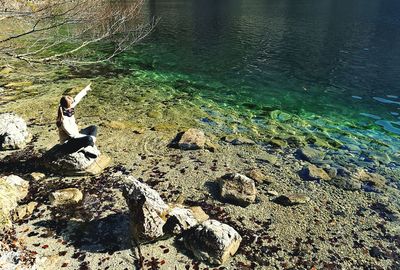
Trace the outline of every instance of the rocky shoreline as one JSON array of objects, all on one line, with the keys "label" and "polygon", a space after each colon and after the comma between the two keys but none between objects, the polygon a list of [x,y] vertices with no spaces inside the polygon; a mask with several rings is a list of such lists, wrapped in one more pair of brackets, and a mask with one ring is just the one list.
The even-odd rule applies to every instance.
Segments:
[{"label": "rocky shoreline", "polygon": [[[146,269],[398,269],[400,260],[399,201],[399,164],[387,164],[380,160],[362,160],[350,149],[330,149],[309,145],[294,146],[292,141],[287,141],[288,147],[254,141],[244,136],[217,137],[197,129],[164,132],[150,129],[134,132],[135,128],[125,126],[120,132],[112,128],[103,130],[104,140],[100,137],[99,148],[113,159],[114,164],[98,175],[66,177],[47,169],[40,162],[42,154],[57,140],[40,135],[41,126],[28,126],[34,138],[24,149],[1,152],[0,171],[1,176],[17,175],[30,184],[26,196],[13,205],[10,214],[13,225],[3,232],[0,264],[17,257],[20,264],[33,265],[39,269],[130,269],[134,267]],[[218,267],[189,248],[197,245],[186,244],[178,237],[159,237],[138,247],[132,244],[131,220],[124,190],[124,181],[114,175],[133,177],[158,193],[166,204],[201,208],[209,218],[225,224],[235,230],[242,239],[236,253]],[[54,205],[54,191],[75,188],[81,193],[71,205]],[[106,143],[128,133],[127,137],[122,148]]]}]

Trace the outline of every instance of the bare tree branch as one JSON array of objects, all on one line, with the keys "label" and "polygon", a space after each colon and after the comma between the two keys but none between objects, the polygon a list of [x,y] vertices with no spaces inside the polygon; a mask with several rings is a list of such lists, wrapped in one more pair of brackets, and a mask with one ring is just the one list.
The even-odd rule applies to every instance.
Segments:
[{"label": "bare tree branch", "polygon": [[[10,22],[13,27],[2,32],[0,27],[0,54],[5,55],[31,63],[40,62],[63,64],[90,64],[109,61],[114,57],[130,48],[134,44],[147,37],[157,24],[158,20],[145,21],[141,15],[144,0],[113,0],[57,0],[53,1],[47,0],[32,1],[36,5],[22,5],[27,1],[9,0],[0,0],[0,4],[4,3],[4,10],[0,12],[0,20]],[[113,44],[114,50],[98,59],[93,59],[93,48],[105,45]],[[76,57],[82,58],[76,61]]]}]

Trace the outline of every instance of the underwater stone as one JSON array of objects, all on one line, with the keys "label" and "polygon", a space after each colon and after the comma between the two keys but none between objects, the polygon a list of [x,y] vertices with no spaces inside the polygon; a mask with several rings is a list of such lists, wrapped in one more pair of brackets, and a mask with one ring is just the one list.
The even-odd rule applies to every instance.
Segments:
[{"label": "underwater stone", "polygon": [[365,170],[361,169],[357,169],[353,176],[353,177],[362,182],[370,184],[376,187],[381,188],[385,186],[386,180],[383,176],[379,175],[380,174],[366,172]]},{"label": "underwater stone", "polygon": [[244,207],[250,204],[255,202],[257,191],[253,180],[243,175],[236,173],[230,173],[223,176],[219,179],[220,193],[221,198],[227,201]]},{"label": "underwater stone", "polygon": [[240,245],[242,238],[236,230],[230,226],[222,223],[216,220],[208,220],[200,224],[195,226],[184,232],[183,237],[185,247],[193,253],[195,257],[211,264],[219,265],[224,263],[232,256],[236,253]]},{"label": "underwater stone", "polygon": [[254,141],[248,138],[233,135],[229,135],[225,137],[224,136],[224,141],[225,141],[232,144],[233,145],[254,145],[255,143]]},{"label": "underwater stone", "polygon": [[303,175],[306,181],[307,180],[330,180],[331,178],[325,170],[316,166],[312,164],[309,165],[303,169]]},{"label": "underwater stone", "polygon": [[0,150],[7,150],[20,149],[26,146],[26,144],[30,141],[32,137],[27,128],[26,122],[22,118],[15,114],[11,113],[4,113],[0,115]]},{"label": "underwater stone", "polygon": [[312,163],[318,163],[322,160],[324,159],[325,155],[326,154],[321,151],[317,150],[307,146],[308,147],[301,148],[296,151],[296,153],[300,159],[308,161]]}]

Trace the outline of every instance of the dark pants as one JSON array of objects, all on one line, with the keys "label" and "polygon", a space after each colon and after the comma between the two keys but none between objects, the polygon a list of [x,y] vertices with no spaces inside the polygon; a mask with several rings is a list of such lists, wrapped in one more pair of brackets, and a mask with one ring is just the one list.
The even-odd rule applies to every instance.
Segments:
[{"label": "dark pants", "polygon": [[81,130],[80,133],[83,134],[88,135],[82,137],[76,138],[72,138],[70,139],[61,146],[61,151],[67,154],[73,153],[77,151],[82,148],[89,146],[94,146],[94,141],[92,136],[96,137],[97,135],[97,127],[95,126],[90,126],[86,128]]}]

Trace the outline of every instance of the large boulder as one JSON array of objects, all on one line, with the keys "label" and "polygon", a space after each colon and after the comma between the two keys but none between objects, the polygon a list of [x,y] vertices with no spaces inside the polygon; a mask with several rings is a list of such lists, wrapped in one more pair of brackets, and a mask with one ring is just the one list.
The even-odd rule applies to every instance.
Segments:
[{"label": "large boulder", "polygon": [[24,180],[16,175],[12,175],[0,178],[0,229],[7,227],[11,225],[11,220],[10,211],[14,210],[18,205],[18,201],[22,200],[28,193],[29,186],[29,182]]},{"label": "large boulder", "polygon": [[186,150],[192,150],[201,149],[205,147],[206,139],[204,132],[200,130],[193,128],[191,128],[184,132],[180,139],[178,143],[178,147],[181,149]]},{"label": "large boulder", "polygon": [[8,150],[19,149],[25,147],[27,143],[31,140],[32,136],[28,131],[26,123],[22,118],[15,114],[11,113],[4,113],[0,115],[0,150]]},{"label": "large boulder", "polygon": [[88,146],[79,150],[76,152],[68,154],[64,154],[61,150],[62,145],[57,145],[50,149],[44,156],[44,161],[46,166],[51,170],[61,174],[70,175],[77,175],[88,174],[92,175],[97,174],[103,171],[110,163],[111,159],[104,155],[102,155],[96,146]]},{"label": "large boulder", "polygon": [[193,253],[195,257],[211,264],[219,265],[225,263],[229,258],[231,256],[235,254],[239,247],[242,239],[238,232],[233,228],[216,220],[208,220],[200,224],[196,225],[183,233],[183,239],[185,247]]},{"label": "large boulder", "polygon": [[242,206],[246,206],[250,204],[255,202],[257,192],[254,181],[248,177],[237,173],[230,173],[223,176],[219,179],[220,193],[220,197],[224,200],[228,202]]},{"label": "large boulder", "polygon": [[126,176],[123,178],[124,184],[123,193],[130,211],[130,219],[131,235],[134,240],[140,243],[150,242],[156,240],[164,235],[163,227],[167,221],[165,217],[169,209],[168,205],[164,202],[158,193],[147,185],[139,181],[132,176]]}]

